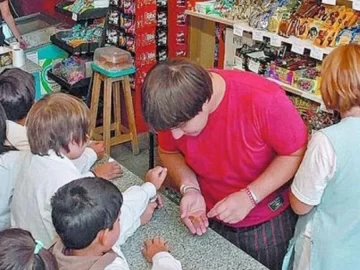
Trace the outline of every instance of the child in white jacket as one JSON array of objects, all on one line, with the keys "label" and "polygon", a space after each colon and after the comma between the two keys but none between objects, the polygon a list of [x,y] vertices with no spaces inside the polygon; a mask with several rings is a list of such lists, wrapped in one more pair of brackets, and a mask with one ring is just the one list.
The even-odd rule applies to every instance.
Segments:
[{"label": "child in white jacket", "polygon": [[[88,139],[89,109],[82,101],[72,96],[61,93],[54,93],[44,97],[33,105],[26,119],[27,133],[31,152],[26,153],[19,171],[16,176],[13,198],[11,206],[11,226],[30,231],[35,238],[43,242],[46,248],[51,245],[55,235],[55,231],[51,219],[51,212],[50,199],[60,187],[76,179],[84,177],[83,173],[76,167],[72,161],[82,156],[86,148]],[[85,176],[98,176],[107,179],[118,177],[122,174],[119,164],[113,162],[96,167],[92,172],[88,171]]]},{"label": "child in white jacket", "polygon": [[[123,195],[114,184],[99,178],[90,179],[86,178],[78,179],[60,188],[52,198],[52,217],[55,228],[61,240],[55,243],[51,249],[58,263],[60,270],[80,269],[85,270],[129,270],[129,266],[119,246],[140,226],[140,217],[146,208],[150,198],[156,196],[156,190],[160,188],[166,176],[166,169],[158,167],[148,173],[146,177],[147,182],[141,186],[134,186],[125,191]],[[152,240],[146,241],[146,247],[143,252],[146,258],[152,260],[153,264],[152,270],[181,269],[181,264],[168,253],[168,248],[163,239],[157,237]]]}]

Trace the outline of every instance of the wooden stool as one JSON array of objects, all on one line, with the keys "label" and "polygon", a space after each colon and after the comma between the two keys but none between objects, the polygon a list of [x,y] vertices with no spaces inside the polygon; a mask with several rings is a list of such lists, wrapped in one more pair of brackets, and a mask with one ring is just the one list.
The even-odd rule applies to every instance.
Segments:
[{"label": "wooden stool", "polygon": [[[110,155],[110,146],[116,145],[126,142],[131,141],[132,145],[132,150],[135,155],[139,154],[139,147],[136,128],[133,104],[132,100],[129,76],[130,75],[135,73],[135,69],[133,68],[111,73],[92,63],[92,68],[94,72],[93,77],[93,84],[91,97],[90,116],[90,137],[96,140],[103,140],[105,144],[105,150],[106,154]],[[96,127],[96,124],[101,86],[104,82],[104,94],[103,98],[104,102],[103,107],[103,125]],[[124,94],[127,118],[129,128],[126,128],[121,122],[121,102],[120,98],[121,94],[121,88]],[[114,105],[114,122],[111,121],[112,111],[112,102]],[[115,136],[111,137],[111,133],[114,129]],[[114,102],[111,101],[113,97]]]}]

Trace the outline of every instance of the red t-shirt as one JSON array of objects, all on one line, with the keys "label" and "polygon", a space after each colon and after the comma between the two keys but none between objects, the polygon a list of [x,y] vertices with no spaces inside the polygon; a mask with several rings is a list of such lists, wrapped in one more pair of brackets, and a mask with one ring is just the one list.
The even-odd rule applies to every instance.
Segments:
[{"label": "red t-shirt", "polygon": [[[207,211],[213,208],[216,203],[227,196],[244,188],[259,177],[276,155],[289,155],[303,147],[307,142],[307,130],[298,112],[286,95],[283,89],[276,84],[265,79],[258,75],[246,72],[223,70],[211,70],[222,76],[226,83],[226,89],[224,97],[217,109],[209,115],[208,123],[198,136],[183,136],[177,140],[173,138],[170,131],[160,132],[158,138],[160,147],[167,151],[180,151],[184,156],[187,164],[197,175],[201,190],[206,202]],[[229,226],[244,227],[262,223],[278,215],[288,207],[288,188],[282,188],[268,196],[253,209],[243,221]]]}]

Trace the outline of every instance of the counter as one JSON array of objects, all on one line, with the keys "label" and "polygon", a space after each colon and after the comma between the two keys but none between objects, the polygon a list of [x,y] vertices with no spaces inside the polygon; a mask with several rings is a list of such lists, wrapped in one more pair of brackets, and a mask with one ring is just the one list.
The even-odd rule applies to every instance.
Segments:
[{"label": "counter", "polygon": [[[122,250],[132,270],[142,270],[151,269],[151,265],[144,259],[140,251],[143,245],[144,240],[159,235],[165,238],[169,245],[171,254],[181,261],[183,270],[231,270],[229,269],[257,270],[268,269],[262,265],[244,252],[219,235],[210,228],[204,236],[194,236],[190,234],[185,226],[181,223],[178,204],[177,205],[165,197],[164,204],[164,208],[156,211],[151,221],[145,225],[140,227],[134,235],[128,239],[122,247]],[[113,181],[119,188],[122,192],[132,185],[142,185],[142,180],[123,167],[124,175],[120,178]]]},{"label": "counter", "polygon": [[[19,68],[31,74],[34,74],[38,72],[41,72],[41,67],[35,63],[27,59],[25,59],[25,65]],[[4,69],[9,68],[13,68],[13,66],[11,64],[10,66],[0,67],[0,74]]]}]

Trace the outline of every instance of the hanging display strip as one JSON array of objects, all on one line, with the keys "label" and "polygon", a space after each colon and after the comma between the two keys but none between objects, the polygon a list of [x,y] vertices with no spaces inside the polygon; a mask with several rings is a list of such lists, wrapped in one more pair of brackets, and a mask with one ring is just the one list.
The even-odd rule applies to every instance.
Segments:
[{"label": "hanging display strip", "polygon": [[186,21],[186,16],[185,12],[187,5],[187,0],[172,0],[168,2],[168,47],[169,57],[183,57],[187,56],[187,47],[188,31]]}]

